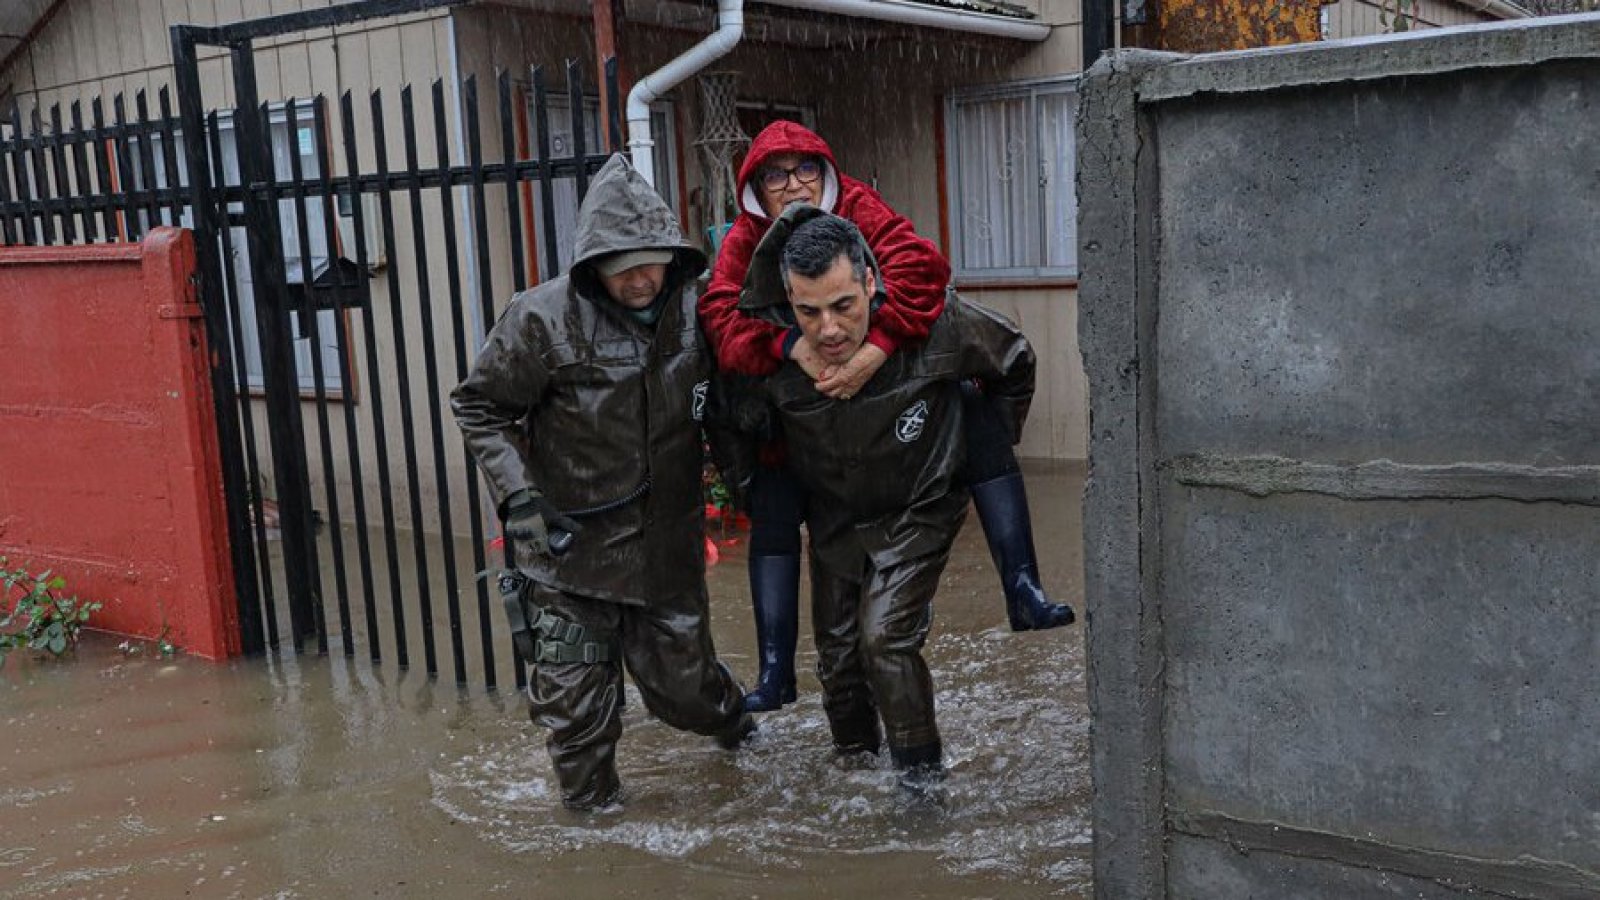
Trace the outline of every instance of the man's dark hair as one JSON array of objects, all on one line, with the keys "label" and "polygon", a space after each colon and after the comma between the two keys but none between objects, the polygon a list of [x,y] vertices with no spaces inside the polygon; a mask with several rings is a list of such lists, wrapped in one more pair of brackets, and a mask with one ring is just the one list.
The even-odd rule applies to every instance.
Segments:
[{"label": "man's dark hair", "polygon": [[780,262],[780,270],[785,288],[789,287],[789,277],[791,272],[806,278],[816,278],[826,273],[842,255],[849,260],[856,281],[864,285],[866,280],[866,261],[865,242],[858,228],[849,220],[833,215],[822,215],[808,220],[796,228],[785,243]]}]

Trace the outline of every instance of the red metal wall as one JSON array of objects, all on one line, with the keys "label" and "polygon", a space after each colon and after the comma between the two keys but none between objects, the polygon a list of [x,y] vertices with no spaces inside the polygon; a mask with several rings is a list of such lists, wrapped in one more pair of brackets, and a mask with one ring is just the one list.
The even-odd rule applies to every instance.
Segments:
[{"label": "red metal wall", "polygon": [[195,266],[193,241],[187,230],[156,228],[143,243],[53,248],[0,248],[0,554],[32,569],[50,568],[67,579],[69,593],[106,603],[91,623],[98,628],[144,638],[165,637],[187,652],[218,660],[239,653],[237,607],[233,589],[203,327],[191,279]]}]

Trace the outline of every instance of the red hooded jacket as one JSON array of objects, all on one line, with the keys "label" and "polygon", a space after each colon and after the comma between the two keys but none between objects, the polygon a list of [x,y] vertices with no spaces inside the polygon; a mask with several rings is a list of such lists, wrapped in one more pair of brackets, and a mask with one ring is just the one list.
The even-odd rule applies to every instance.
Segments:
[{"label": "red hooded jacket", "polygon": [[776,371],[783,358],[783,329],[740,312],[736,306],[752,254],[772,222],[759,204],[759,187],[751,182],[769,158],[786,153],[810,155],[826,160],[821,207],[857,224],[877,259],[888,300],[873,313],[867,339],[891,356],[902,343],[921,343],[943,310],[950,273],[949,263],[932,243],[917,234],[909,220],[894,211],[873,188],[840,172],[830,148],[817,134],[796,123],[779,119],[763,129],[753,142],[738,175],[739,214],[719,248],[709,285],[698,304],[699,316],[721,368],[746,375],[767,375]]}]

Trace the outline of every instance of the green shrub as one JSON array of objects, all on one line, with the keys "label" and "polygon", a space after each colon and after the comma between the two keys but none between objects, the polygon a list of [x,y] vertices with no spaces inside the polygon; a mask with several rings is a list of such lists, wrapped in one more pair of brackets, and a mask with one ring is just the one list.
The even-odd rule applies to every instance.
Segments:
[{"label": "green shrub", "polygon": [[13,568],[6,557],[0,556],[0,612],[0,665],[9,653],[26,648],[55,657],[61,656],[75,645],[83,628],[92,614],[102,608],[101,602],[84,602],[73,596],[61,596],[66,581],[47,570],[36,575],[21,568]]}]

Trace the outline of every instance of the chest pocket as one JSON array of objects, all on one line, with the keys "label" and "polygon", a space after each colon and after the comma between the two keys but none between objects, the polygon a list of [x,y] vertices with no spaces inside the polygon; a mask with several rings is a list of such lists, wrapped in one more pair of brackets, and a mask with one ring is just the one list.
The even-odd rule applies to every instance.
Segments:
[{"label": "chest pocket", "polygon": [[565,343],[552,346],[543,354],[542,361],[550,373],[552,383],[555,387],[601,385],[617,382],[620,377],[637,371],[643,364],[643,351],[638,343],[630,340],[605,340],[586,347]]}]

